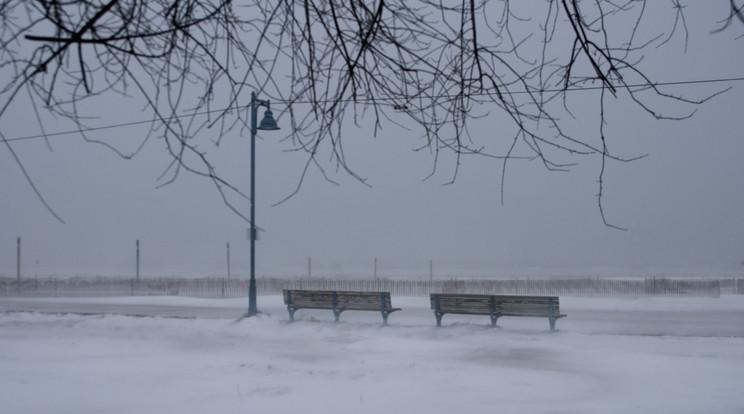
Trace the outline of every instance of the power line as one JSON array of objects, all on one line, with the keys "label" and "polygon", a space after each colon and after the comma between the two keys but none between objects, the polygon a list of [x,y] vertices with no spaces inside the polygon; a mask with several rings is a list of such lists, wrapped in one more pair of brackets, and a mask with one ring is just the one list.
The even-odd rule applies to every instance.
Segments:
[{"label": "power line", "polygon": [[[73,134],[81,132],[92,132],[102,130],[152,123],[154,120],[143,120],[139,121],[134,121],[123,123],[94,127],[89,127],[73,130],[64,131],[42,134],[26,136],[22,137],[10,138],[5,139],[5,141],[9,142],[36,139]],[[221,110],[214,110],[181,115],[174,115],[168,118],[168,120],[172,120],[182,118],[203,115],[225,111],[226,109]]]},{"label": "power line", "polygon": [[[45,138],[73,134],[81,132],[92,132],[102,130],[147,124],[153,122],[153,120],[143,120],[95,127],[89,127],[82,129],[72,130],[2,139],[6,142],[12,142]],[[642,84],[622,85],[623,89],[656,87],[661,86],[672,86],[698,84],[732,82],[737,82],[744,81],[744,77],[735,77],[733,78],[721,78],[694,80],[663,82]],[[565,91],[567,92],[603,89],[603,85],[596,86],[585,86],[556,89],[521,91],[508,91],[501,92],[505,95],[509,95],[531,93],[549,93]],[[205,115],[213,113],[224,112],[228,108],[220,110],[213,110],[181,115],[172,115],[169,120]],[[391,98],[370,99],[372,98],[359,98],[355,102],[382,102],[391,101]],[[311,104],[331,101],[293,101],[294,104]],[[341,102],[350,102],[355,100],[350,98],[341,100]],[[288,101],[274,100],[273,102],[288,104]],[[471,94],[471,96],[484,96],[488,94],[482,93],[480,94]]]}]

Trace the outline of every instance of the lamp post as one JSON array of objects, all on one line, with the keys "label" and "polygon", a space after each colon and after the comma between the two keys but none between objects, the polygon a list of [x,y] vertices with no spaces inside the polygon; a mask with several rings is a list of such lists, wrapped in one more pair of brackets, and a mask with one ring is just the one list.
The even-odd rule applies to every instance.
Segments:
[{"label": "lamp post", "polygon": [[[251,208],[250,213],[250,230],[249,234],[250,244],[250,271],[249,294],[249,306],[246,316],[255,316],[258,312],[256,302],[255,258],[255,242],[257,238],[257,233],[255,221],[255,137],[258,130],[278,130],[279,128],[273,117],[269,101],[257,99],[254,91],[251,95],[250,111],[251,121],[250,129],[251,141],[251,178],[250,203]],[[259,106],[264,106],[267,108],[262,119],[258,125],[256,120],[257,116],[257,110]]]}]

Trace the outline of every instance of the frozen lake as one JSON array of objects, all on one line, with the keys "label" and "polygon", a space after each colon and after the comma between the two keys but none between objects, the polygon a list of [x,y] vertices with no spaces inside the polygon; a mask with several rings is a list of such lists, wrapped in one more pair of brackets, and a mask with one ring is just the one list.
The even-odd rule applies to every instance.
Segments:
[{"label": "frozen lake", "polygon": [[557,322],[558,332],[550,333],[547,318],[501,318],[497,329],[489,327],[489,317],[445,315],[442,328],[437,328],[427,298],[393,298],[393,305],[404,309],[389,316],[389,327],[381,327],[381,316],[375,312],[344,312],[336,325],[331,311],[297,311],[297,323],[290,324],[280,296],[259,297],[259,317],[238,319],[247,307],[247,299],[195,299],[179,297],[148,297],[80,299],[0,299],[0,395],[4,413],[199,413],[292,412],[417,413],[474,411],[520,413],[744,413],[744,398],[741,394],[744,372],[744,296],[724,296],[720,298],[666,298],[610,299],[561,298],[561,311],[569,316]]}]

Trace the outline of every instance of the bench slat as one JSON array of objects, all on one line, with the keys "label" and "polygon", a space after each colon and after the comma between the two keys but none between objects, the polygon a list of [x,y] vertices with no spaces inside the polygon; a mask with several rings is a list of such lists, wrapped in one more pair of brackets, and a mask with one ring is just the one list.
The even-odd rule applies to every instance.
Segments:
[{"label": "bench slat", "polygon": [[[380,293],[385,295],[385,309],[399,309],[392,307],[391,300],[389,292],[364,292],[342,291],[335,291],[337,295],[337,303],[336,307],[349,310],[380,310],[381,306],[381,302]],[[333,297],[334,291],[320,291],[284,290],[284,303],[289,305],[288,298],[288,292],[291,292],[291,296],[292,306],[296,309],[305,308],[328,309],[333,309]]]}]

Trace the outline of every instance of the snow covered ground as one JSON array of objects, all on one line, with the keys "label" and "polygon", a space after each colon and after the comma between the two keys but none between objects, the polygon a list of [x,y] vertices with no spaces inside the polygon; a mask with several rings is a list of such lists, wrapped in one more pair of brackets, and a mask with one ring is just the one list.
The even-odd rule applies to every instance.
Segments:
[{"label": "snow covered ground", "polygon": [[558,332],[550,333],[547,319],[502,317],[496,329],[490,327],[488,317],[445,315],[442,328],[437,328],[427,298],[393,298],[393,305],[404,309],[391,315],[389,327],[382,327],[378,312],[346,312],[335,325],[331,311],[297,311],[298,322],[290,324],[280,296],[259,297],[260,316],[239,320],[247,305],[245,299],[211,300],[174,297],[71,299],[0,299],[0,410],[4,413],[291,413],[462,413],[466,412],[549,413],[744,413],[744,297],[607,299],[561,298],[561,311],[569,316],[558,321]]}]

